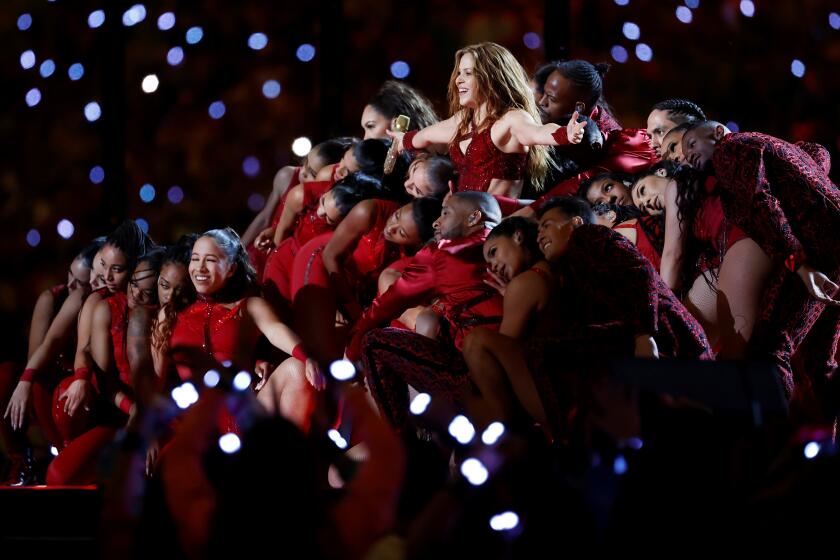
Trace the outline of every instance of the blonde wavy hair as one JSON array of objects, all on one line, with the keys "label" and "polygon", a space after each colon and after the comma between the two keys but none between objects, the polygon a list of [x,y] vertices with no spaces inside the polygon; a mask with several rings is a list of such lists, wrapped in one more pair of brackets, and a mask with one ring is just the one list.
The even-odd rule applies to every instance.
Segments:
[{"label": "blonde wavy hair", "polygon": [[[468,134],[475,117],[475,109],[460,106],[456,82],[461,58],[468,53],[474,58],[474,75],[478,84],[478,103],[486,103],[487,113],[484,121],[476,124],[477,129],[482,129],[486,126],[490,126],[510,110],[521,109],[529,113],[538,124],[541,120],[524,68],[507,49],[495,43],[486,42],[465,47],[455,53],[455,62],[448,88],[448,97],[450,116],[462,111],[463,116],[459,123],[454,142],[457,142]],[[551,164],[550,151],[547,146],[531,146],[528,151],[527,170],[532,183],[538,190],[542,190],[545,177]]]}]

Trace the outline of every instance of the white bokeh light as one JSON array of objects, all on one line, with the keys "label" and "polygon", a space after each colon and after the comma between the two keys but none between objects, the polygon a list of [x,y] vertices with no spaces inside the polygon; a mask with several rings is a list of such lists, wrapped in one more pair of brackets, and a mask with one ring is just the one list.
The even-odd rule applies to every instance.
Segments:
[{"label": "white bokeh light", "polygon": [[489,445],[494,445],[505,432],[504,424],[498,421],[492,423],[486,428],[482,434],[481,439],[484,444]]},{"label": "white bokeh light", "polygon": [[143,78],[141,85],[142,90],[146,93],[152,93],[157,90],[159,85],[159,81],[158,77],[154,74],[149,74]]},{"label": "white bokeh light", "polygon": [[207,371],[203,377],[203,381],[205,385],[210,388],[213,388],[217,386],[220,380],[220,375],[218,371],[212,369]]},{"label": "white bokeh light", "polygon": [[233,387],[240,391],[245,391],[250,387],[251,383],[252,377],[250,373],[246,371],[241,371],[236,374],[233,380]]},{"label": "white bokeh light", "polygon": [[489,476],[489,472],[481,461],[475,458],[469,458],[462,463],[461,468],[461,474],[474,486],[479,486],[485,483]]},{"label": "white bokeh light", "polygon": [[59,221],[57,225],[57,231],[60,236],[65,239],[68,239],[74,235],[75,229],[74,224],[69,220],[65,218]]},{"label": "white bokeh light", "polygon": [[238,452],[241,448],[241,439],[234,433],[230,432],[223,435],[219,438],[219,446],[222,451],[227,454],[232,454]]},{"label": "white bokeh light", "polygon": [[475,436],[475,429],[473,425],[465,415],[458,415],[450,423],[448,428],[449,434],[460,443],[465,445],[472,441]]},{"label": "white bokeh light", "polygon": [[307,155],[312,148],[312,144],[310,140],[306,137],[299,137],[294,140],[292,144],[292,150],[295,155],[299,157],[303,157]]},{"label": "white bokeh light", "polygon": [[517,527],[519,523],[519,517],[514,511],[507,511],[493,516],[490,521],[491,528],[495,531],[506,531],[511,530]]},{"label": "white bokeh light", "polygon": [[331,363],[329,367],[330,375],[338,381],[348,381],[356,375],[356,368],[351,361],[342,359],[343,360],[337,360]]},{"label": "white bokeh light", "polygon": [[420,415],[424,413],[427,409],[432,400],[430,395],[427,393],[418,393],[411,402],[409,408],[410,412],[415,415]]}]

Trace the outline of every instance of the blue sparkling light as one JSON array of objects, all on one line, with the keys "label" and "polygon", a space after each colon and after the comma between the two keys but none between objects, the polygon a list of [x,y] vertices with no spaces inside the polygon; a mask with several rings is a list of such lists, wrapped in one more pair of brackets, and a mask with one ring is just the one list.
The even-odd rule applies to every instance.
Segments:
[{"label": "blue sparkling light", "polygon": [[536,49],[540,47],[542,43],[539,34],[533,32],[529,32],[524,34],[523,41],[526,47],[530,49]]},{"label": "blue sparkling light", "polygon": [[620,6],[624,6],[628,5],[630,0],[614,0],[615,4]]},{"label": "blue sparkling light", "polygon": [[627,62],[629,56],[626,48],[620,45],[616,45],[611,48],[610,52],[612,57],[616,62],[623,63]]},{"label": "blue sparkling light", "polygon": [[260,163],[257,157],[250,155],[243,160],[242,167],[244,174],[249,177],[255,177],[259,174],[260,168]]},{"label": "blue sparkling light", "polygon": [[35,229],[30,229],[27,234],[26,237],[27,244],[33,247],[37,246],[40,243],[41,239],[40,233]]},{"label": "blue sparkling light", "polygon": [[391,65],[390,69],[392,76],[398,79],[402,79],[408,76],[410,72],[410,68],[408,64],[403,61],[396,61]]},{"label": "blue sparkling light", "polygon": [[725,126],[732,132],[739,132],[740,128],[738,124],[734,121],[728,121]]},{"label": "blue sparkling light", "polygon": [[628,465],[626,459],[622,455],[618,455],[614,461],[613,468],[616,475],[622,475],[626,473],[628,469]]},{"label": "blue sparkling light", "polygon": [[142,186],[139,192],[140,199],[145,203],[149,203],[153,201],[156,195],[156,191],[153,185],[147,183]]},{"label": "blue sparkling light", "polygon": [[90,13],[88,17],[88,24],[90,28],[97,28],[103,25],[105,18],[105,11],[101,10],[96,10]]},{"label": "blue sparkling light", "polygon": [[217,120],[222,118],[226,111],[226,107],[222,101],[216,101],[211,103],[208,110],[210,117]]},{"label": "blue sparkling light", "polygon": [[251,49],[256,50],[260,50],[266,47],[268,41],[268,37],[264,33],[258,32],[249,36],[248,41],[248,45]]},{"label": "blue sparkling light", "polygon": [[648,62],[652,59],[653,55],[652,50],[650,46],[644,43],[637,43],[635,50],[636,55],[642,62]]},{"label": "blue sparkling light", "polygon": [[831,12],[829,15],[829,26],[836,30],[840,30],[840,15],[836,12]]},{"label": "blue sparkling light", "polygon": [[17,20],[17,26],[19,30],[24,31],[30,28],[32,21],[32,16],[28,13],[21,14]]},{"label": "blue sparkling light", "polygon": [[639,39],[640,35],[640,29],[638,25],[630,21],[624,23],[622,27],[622,31],[624,35],[627,39],[634,40]]},{"label": "blue sparkling light", "polygon": [[182,202],[184,198],[184,193],[182,188],[178,186],[172,186],[167,192],[167,197],[169,201],[173,204],[178,204]]},{"label": "blue sparkling light", "polygon": [[33,107],[39,103],[41,99],[41,91],[37,88],[32,88],[26,93],[25,98],[26,103],[29,107]]},{"label": "blue sparkling light", "polygon": [[692,22],[693,16],[691,9],[687,7],[683,6],[676,7],[676,15],[677,19],[683,23],[688,24]]},{"label": "blue sparkling light", "polygon": [[89,103],[85,106],[84,111],[85,116],[88,121],[93,122],[100,118],[101,114],[101,106],[96,102],[94,101]]},{"label": "blue sparkling light", "polygon": [[94,184],[99,184],[103,182],[105,177],[105,173],[104,168],[98,165],[90,169],[89,176],[90,181]]},{"label": "blue sparkling light", "polygon": [[306,43],[299,46],[296,52],[296,56],[300,61],[305,62],[311,61],[314,57],[316,53],[315,47],[310,44]]},{"label": "blue sparkling light", "polygon": [[755,7],[754,3],[750,0],[741,0],[740,5],[740,10],[742,14],[746,17],[753,17],[755,13]]},{"label": "blue sparkling light", "polygon": [[700,0],[685,0],[685,4],[688,8],[692,9],[696,9],[698,8],[700,4]]},{"label": "blue sparkling light", "polygon": [[50,59],[46,59],[46,60],[42,62],[39,69],[40,73],[43,78],[47,78],[51,76],[54,72],[56,68],[54,61]]},{"label": "blue sparkling light", "polygon": [[794,59],[791,64],[791,73],[795,76],[799,78],[803,77],[805,73],[806,69],[805,65],[802,61],[798,59]]},{"label": "blue sparkling light", "polygon": [[30,69],[35,65],[36,61],[36,57],[34,51],[30,50],[25,50],[20,56],[20,63],[23,69]]},{"label": "blue sparkling light", "polygon": [[203,36],[203,30],[200,26],[195,26],[188,29],[186,33],[186,42],[189,44],[196,44],[202,40]]},{"label": "blue sparkling light", "polygon": [[167,54],[167,62],[172,66],[176,66],[182,62],[184,58],[184,53],[183,49],[179,46],[175,46],[170,49]]},{"label": "blue sparkling light", "polygon": [[268,80],[264,82],[262,88],[262,92],[265,97],[271,99],[277,98],[281,92],[281,85],[278,81],[274,80]]},{"label": "blue sparkling light", "polygon": [[249,196],[247,200],[247,204],[250,210],[254,212],[259,212],[265,205],[265,199],[260,193],[254,193]]},{"label": "blue sparkling light", "polygon": [[84,74],[84,66],[80,63],[73,63],[68,69],[68,75],[71,80],[76,81],[82,78]]},{"label": "blue sparkling light", "polygon": [[122,20],[124,25],[125,26],[129,27],[137,24],[144,20],[146,16],[146,8],[141,4],[135,4],[124,12]]},{"label": "blue sparkling light", "polygon": [[176,18],[173,12],[165,12],[159,16],[157,21],[157,25],[159,29],[164,31],[169,30],[173,28],[176,22]]},{"label": "blue sparkling light", "polygon": [[135,222],[138,226],[144,233],[148,234],[149,229],[149,225],[147,221],[145,219],[141,218],[136,218]]}]

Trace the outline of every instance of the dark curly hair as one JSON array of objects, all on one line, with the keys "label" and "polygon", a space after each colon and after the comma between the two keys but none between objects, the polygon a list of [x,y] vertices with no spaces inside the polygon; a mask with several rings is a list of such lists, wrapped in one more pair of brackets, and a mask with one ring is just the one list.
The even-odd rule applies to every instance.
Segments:
[{"label": "dark curly hair", "polygon": [[400,115],[408,116],[410,121],[408,130],[422,129],[438,122],[438,117],[430,101],[416,90],[403,82],[391,80],[385,82],[377,93],[367,103],[389,121]]},{"label": "dark curly hair", "polygon": [[512,239],[517,231],[522,234],[522,247],[534,261],[543,258],[537,241],[538,233],[538,226],[534,221],[518,216],[511,216],[501,221],[488,235],[487,240],[498,237],[507,237]]}]

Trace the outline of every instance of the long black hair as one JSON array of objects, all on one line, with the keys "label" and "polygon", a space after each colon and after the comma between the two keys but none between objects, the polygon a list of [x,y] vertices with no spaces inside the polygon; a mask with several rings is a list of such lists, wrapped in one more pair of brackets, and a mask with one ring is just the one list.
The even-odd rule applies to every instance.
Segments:
[{"label": "long black hair", "polygon": [[488,235],[487,240],[498,237],[507,237],[512,239],[517,232],[520,232],[522,236],[522,246],[534,260],[540,260],[542,254],[537,242],[538,232],[538,227],[536,223],[531,220],[518,216],[511,216],[501,221]]},{"label": "long black hair", "polygon": [[385,82],[377,93],[367,103],[389,121],[400,115],[408,116],[410,121],[408,130],[422,129],[438,122],[438,117],[430,101],[416,90],[403,82],[390,80]]},{"label": "long black hair", "polygon": [[106,239],[104,245],[109,245],[121,251],[126,258],[127,262],[127,269],[132,270],[135,268],[138,258],[144,255],[155,246],[154,242],[143,231],[135,221],[131,220],[125,220],[122,224],[115,229]]},{"label": "long black hair", "polygon": [[425,243],[434,237],[435,233],[433,226],[434,222],[440,217],[442,206],[442,198],[427,196],[425,197],[415,198],[412,202],[412,216],[416,224],[421,243]]}]

